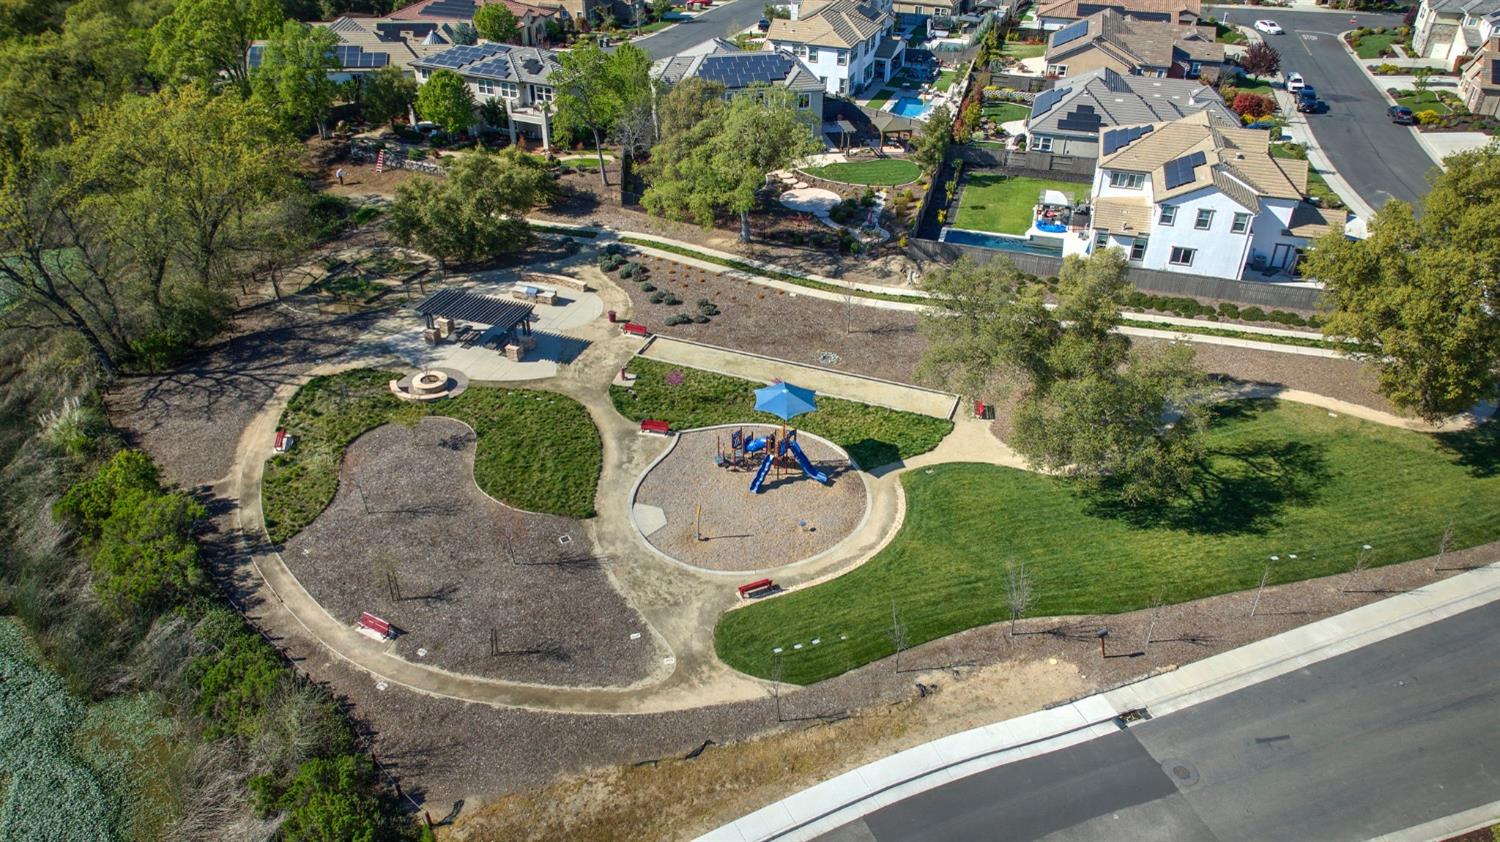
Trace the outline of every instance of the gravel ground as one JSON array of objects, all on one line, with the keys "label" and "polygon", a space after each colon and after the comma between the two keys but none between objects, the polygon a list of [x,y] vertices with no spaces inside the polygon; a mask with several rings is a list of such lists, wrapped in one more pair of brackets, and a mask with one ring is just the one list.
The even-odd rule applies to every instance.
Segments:
[{"label": "gravel ground", "polygon": [[1307,391],[1385,411],[1394,411],[1388,401],[1379,394],[1377,377],[1371,368],[1357,360],[1314,357],[1217,345],[1194,344],[1199,365],[1211,374],[1221,374],[1241,381],[1280,384],[1290,388]]},{"label": "gravel ground", "polygon": [[[781,694],[780,709],[770,695],[761,700],[672,713],[630,716],[564,715],[472,705],[394,688],[378,691],[373,678],[296,639],[283,639],[303,669],[344,693],[354,712],[375,735],[378,756],[437,820],[459,798],[473,804],[496,794],[541,786],[556,776],[686,754],[708,740],[721,744],[771,732],[785,732],[779,739],[796,740],[803,728],[852,712],[861,716],[902,715],[888,703],[918,697],[917,682],[976,694],[969,712],[977,722],[1014,700],[985,695],[986,666],[995,663],[1056,661],[1075,665],[1084,685],[1070,696],[1095,692],[1206,657],[1454,574],[1433,572],[1433,559],[1368,570],[1351,584],[1346,575],[1266,588],[1254,618],[1248,616],[1254,592],[1226,595],[1162,609],[1153,627],[1150,611],[1104,617],[1022,619],[1012,637],[1005,623],[972,630],[916,648],[810,687]],[[1448,555],[1442,566],[1454,567],[1500,560],[1500,543]],[[1031,687],[1024,700],[1030,710],[1065,700]],[[673,795],[681,799],[716,799],[717,793],[684,791]],[[1103,660],[1095,633],[1103,626],[1111,630]],[[830,757],[832,774],[861,761]],[[861,759],[871,747],[851,744],[846,753]],[[907,745],[880,746],[884,755]]]},{"label": "gravel ground", "polygon": [[[650,271],[650,282],[659,289],[671,290],[685,303],[675,307],[649,303],[650,293],[642,292],[638,283],[612,277],[630,295],[634,320],[664,334],[863,375],[910,383],[926,342],[918,332],[915,313],[842,304],[732,280],[716,272],[692,268],[667,259],[637,257]],[[696,314],[698,300],[706,297],[722,311],[708,323],[665,327],[666,316],[681,312]],[[819,358],[826,351],[837,355],[837,361],[827,363]]]},{"label": "gravel ground", "polygon": [[[753,459],[744,469],[720,469],[713,462],[720,442],[727,448],[731,430],[720,429],[681,433],[671,453],[648,472],[637,493],[636,502],[662,508],[668,524],[646,538],[665,554],[697,567],[720,571],[759,570],[792,563],[825,551],[850,534],[859,525],[866,508],[866,491],[858,475],[850,472],[847,457],[836,448],[811,437],[799,437],[799,444],[810,460],[830,477],[831,485],[823,486],[805,475],[792,461],[780,479],[768,478],[760,495],[752,494],[748,487],[761,460]],[[692,536],[696,506],[702,504],[702,530],[709,540],[699,541]],[[777,431],[776,427],[749,425],[742,429],[754,437]]]},{"label": "gravel ground", "polygon": [[[429,662],[450,670],[522,681],[575,686],[626,685],[649,676],[654,655],[648,634],[632,642],[631,632],[647,632],[642,620],[617,591],[590,552],[583,527],[570,519],[511,510],[486,497],[472,482],[475,438],[467,426],[451,419],[425,418],[414,429],[385,424],[354,441],[346,453],[339,493],[328,509],[286,545],[282,555],[300,581],[333,616],[352,623],[367,610],[405,630],[394,650],[408,660]],[[387,574],[395,576],[397,591],[393,600]]]}]

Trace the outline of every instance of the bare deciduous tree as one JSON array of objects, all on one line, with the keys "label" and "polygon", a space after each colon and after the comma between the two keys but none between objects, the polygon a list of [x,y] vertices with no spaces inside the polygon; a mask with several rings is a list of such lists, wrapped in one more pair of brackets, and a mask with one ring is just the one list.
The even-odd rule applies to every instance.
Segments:
[{"label": "bare deciduous tree", "polygon": [[1009,635],[1014,635],[1017,620],[1025,614],[1033,604],[1034,598],[1031,581],[1024,562],[1006,562],[1006,580],[1007,602],[1010,613],[1010,622]]},{"label": "bare deciduous tree", "polygon": [[1262,597],[1263,592],[1268,580],[1271,565],[1267,563],[1264,568],[1256,594],[1249,613],[1249,616],[1253,618],[1256,614]]},{"label": "bare deciduous tree", "polygon": [[1149,610],[1149,623],[1144,638],[1142,648],[1143,652],[1149,652],[1149,646],[1152,641],[1152,637],[1163,612],[1165,603],[1162,594],[1158,592],[1151,600]]},{"label": "bare deciduous tree", "polygon": [[1369,567],[1372,554],[1371,549],[1367,544],[1357,553],[1341,591],[1347,593],[1351,591],[1363,572]]},{"label": "bare deciduous tree", "polygon": [[891,606],[892,622],[886,633],[895,650],[894,672],[900,673],[900,657],[907,644],[907,634],[905,625],[901,622],[894,599]]},{"label": "bare deciduous tree", "polygon": [[1437,557],[1437,562],[1434,568],[1435,571],[1445,569],[1443,563],[1448,552],[1451,550],[1454,537],[1454,531],[1455,527],[1454,522],[1450,519],[1446,525],[1444,530],[1439,539]]}]

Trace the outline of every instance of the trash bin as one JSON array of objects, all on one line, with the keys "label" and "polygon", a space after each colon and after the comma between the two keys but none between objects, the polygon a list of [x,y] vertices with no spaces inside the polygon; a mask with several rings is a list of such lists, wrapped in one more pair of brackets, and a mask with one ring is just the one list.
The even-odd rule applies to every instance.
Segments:
[{"label": "trash bin", "polygon": [[608,318],[610,323],[617,323],[616,310],[608,310],[607,312]]}]

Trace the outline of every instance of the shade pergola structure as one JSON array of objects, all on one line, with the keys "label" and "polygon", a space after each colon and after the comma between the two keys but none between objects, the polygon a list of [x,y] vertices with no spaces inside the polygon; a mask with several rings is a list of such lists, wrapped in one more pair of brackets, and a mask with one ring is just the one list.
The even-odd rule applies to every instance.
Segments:
[{"label": "shade pergola structure", "polygon": [[840,149],[846,150],[853,145],[865,145],[872,141],[878,141],[882,146],[888,137],[900,137],[908,139],[921,127],[921,122],[879,109],[875,109],[840,100],[825,100],[822,129],[825,135],[836,138]]},{"label": "shade pergola structure", "polygon": [[477,294],[455,289],[445,289],[433,293],[416,306],[416,311],[424,316],[428,327],[433,328],[437,318],[449,318],[456,322],[467,322],[489,326],[498,329],[508,337],[516,335],[518,328],[521,335],[531,335],[530,323],[535,306],[526,303]]}]

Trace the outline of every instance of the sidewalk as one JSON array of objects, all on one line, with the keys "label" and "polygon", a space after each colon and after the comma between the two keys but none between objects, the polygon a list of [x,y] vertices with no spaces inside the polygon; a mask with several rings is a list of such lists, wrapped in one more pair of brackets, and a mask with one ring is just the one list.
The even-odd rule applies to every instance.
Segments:
[{"label": "sidewalk", "polygon": [[[890,804],[972,774],[1114,733],[1127,725],[1117,718],[1126,711],[1145,710],[1157,717],[1201,703],[1500,599],[1500,562],[1244,646],[1126,686],[1043,711],[963,732],[885,758],[824,782],[701,836],[698,842],[758,842],[762,840],[810,840]],[[1441,827],[1436,839],[1453,829]]]}]

